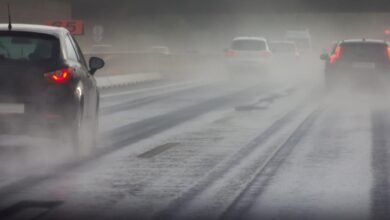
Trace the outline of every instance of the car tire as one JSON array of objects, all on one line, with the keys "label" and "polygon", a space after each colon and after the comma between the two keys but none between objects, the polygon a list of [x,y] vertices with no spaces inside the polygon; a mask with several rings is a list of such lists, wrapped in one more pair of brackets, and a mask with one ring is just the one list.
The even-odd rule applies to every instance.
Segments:
[{"label": "car tire", "polygon": [[76,110],[76,112],[74,120],[71,124],[70,129],[70,142],[74,152],[75,156],[83,158],[91,155],[96,150],[97,138],[97,129],[98,123],[96,117],[90,118],[85,117],[83,109],[81,107]]}]

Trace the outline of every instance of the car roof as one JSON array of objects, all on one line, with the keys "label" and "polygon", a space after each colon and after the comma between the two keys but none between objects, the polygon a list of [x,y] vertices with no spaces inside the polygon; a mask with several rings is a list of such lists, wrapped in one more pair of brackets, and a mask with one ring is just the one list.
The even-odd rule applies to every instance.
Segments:
[{"label": "car roof", "polygon": [[[52,35],[58,37],[68,32],[65,28],[43,25],[22,24],[21,24],[12,24],[12,28],[11,31],[18,31],[35,33]],[[0,24],[0,31],[8,31],[8,24],[6,24],[2,23],[4,24]]]},{"label": "car roof", "polygon": [[367,39],[363,38],[361,39],[351,39],[340,41],[340,44],[345,43],[374,43],[387,44],[387,42],[383,40],[371,39]]},{"label": "car roof", "polygon": [[249,40],[265,41],[267,41],[266,38],[260,37],[237,37],[232,40],[234,41]]}]

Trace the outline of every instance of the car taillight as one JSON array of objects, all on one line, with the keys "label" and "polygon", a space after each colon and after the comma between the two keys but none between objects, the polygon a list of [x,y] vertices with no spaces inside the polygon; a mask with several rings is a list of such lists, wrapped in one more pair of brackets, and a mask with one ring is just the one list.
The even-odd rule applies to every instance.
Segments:
[{"label": "car taillight", "polygon": [[62,69],[54,71],[47,73],[44,74],[44,76],[47,80],[58,83],[64,83],[69,81],[72,75],[72,70],[69,68],[65,68],[63,69]]},{"label": "car taillight", "polygon": [[233,57],[238,55],[238,52],[233,50],[228,50],[225,55],[228,57]]},{"label": "car taillight", "polygon": [[390,47],[387,47],[387,53],[389,60],[390,58]]},{"label": "car taillight", "polygon": [[261,51],[260,54],[260,56],[265,57],[271,57],[272,55],[273,54],[269,51]]},{"label": "car taillight", "polygon": [[334,63],[340,58],[341,54],[341,47],[339,46],[337,47],[336,48],[334,54],[331,55],[329,59],[329,63],[332,64]]}]

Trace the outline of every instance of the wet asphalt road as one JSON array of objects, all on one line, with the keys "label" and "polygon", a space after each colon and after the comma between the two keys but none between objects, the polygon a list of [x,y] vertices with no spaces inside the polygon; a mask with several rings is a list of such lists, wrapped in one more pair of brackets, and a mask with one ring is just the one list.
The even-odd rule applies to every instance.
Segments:
[{"label": "wet asphalt road", "polygon": [[53,140],[39,138],[7,136],[1,136],[0,175],[0,219],[244,219],[384,219],[390,215],[389,173],[390,109],[387,105],[387,92],[353,92],[325,93],[315,84],[294,82],[284,83],[270,79],[233,82],[228,80],[177,82],[166,82],[162,85],[149,85],[144,88],[124,88],[103,93],[101,110],[99,147],[95,154],[81,160],[74,160],[69,149]]}]

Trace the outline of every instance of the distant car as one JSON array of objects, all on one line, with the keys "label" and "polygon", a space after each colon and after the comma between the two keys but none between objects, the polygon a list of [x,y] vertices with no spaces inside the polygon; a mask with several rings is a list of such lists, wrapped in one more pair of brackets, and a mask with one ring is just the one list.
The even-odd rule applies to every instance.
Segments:
[{"label": "distant car", "polygon": [[271,50],[274,56],[274,57],[278,56],[290,58],[295,58],[300,56],[300,54],[295,42],[291,41],[270,41],[269,44]]},{"label": "distant car", "polygon": [[354,39],[350,40],[346,40],[335,43],[330,54],[325,53],[321,55],[321,59],[325,61],[325,77],[327,85],[333,85],[341,77],[362,77],[366,76],[371,79],[376,74],[386,73],[387,75],[390,71],[390,48],[388,43],[382,40],[360,39]]},{"label": "distant car", "polygon": [[7,25],[1,23],[0,28],[0,134],[28,134],[47,135],[59,140],[66,136],[79,153],[86,153],[91,151],[96,143],[96,137],[98,122],[99,95],[95,80],[93,76],[96,71],[104,66],[104,61],[96,57],[90,58],[89,65],[85,62],[84,57],[76,41],[66,29],[48,26],[13,24],[10,31]]},{"label": "distant car", "polygon": [[296,45],[295,42],[289,41],[272,41],[268,43],[273,54],[273,62],[272,69],[274,73],[281,73],[285,74],[285,73],[289,74],[294,73],[301,72],[300,67],[301,67],[301,63],[300,54]]},{"label": "distant car", "polygon": [[300,51],[302,52],[309,51],[312,49],[312,38],[310,33],[309,30],[290,30],[286,32],[284,40],[289,41],[295,42],[295,43]]},{"label": "distant car", "polygon": [[225,50],[226,62],[228,72],[236,74],[250,71],[251,72],[263,73],[267,73],[269,68],[270,63],[272,59],[272,53],[270,49],[267,41],[265,38],[257,37],[238,37],[233,40],[231,44],[230,48]]}]

